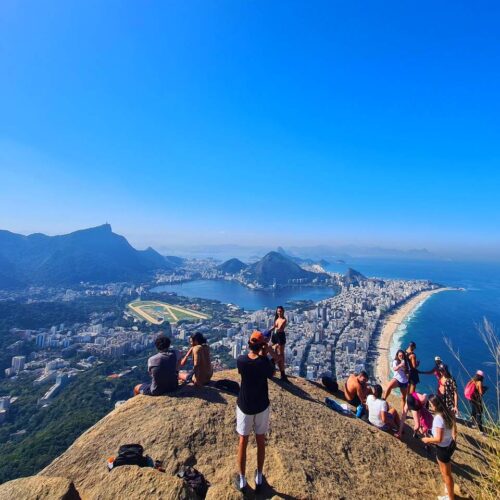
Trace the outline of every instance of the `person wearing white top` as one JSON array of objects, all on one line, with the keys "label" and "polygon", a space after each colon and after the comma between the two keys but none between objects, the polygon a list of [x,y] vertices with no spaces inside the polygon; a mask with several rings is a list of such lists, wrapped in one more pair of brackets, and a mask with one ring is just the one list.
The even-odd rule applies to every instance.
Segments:
[{"label": "person wearing white top", "polygon": [[372,387],[373,393],[367,396],[366,402],[368,409],[368,418],[370,423],[380,429],[386,431],[392,431],[396,437],[399,437],[397,430],[400,424],[399,416],[397,412],[394,408],[390,408],[387,402],[381,398],[382,394],[382,387],[377,384]]},{"label": "person wearing white top", "polygon": [[408,380],[409,364],[404,351],[400,349],[397,352],[392,364],[392,369],[395,374],[387,387],[384,399],[387,400],[391,392],[395,388],[399,388],[401,393],[402,405],[402,411],[403,413],[405,404],[408,387]]},{"label": "person wearing white top", "polygon": [[456,448],[456,444],[452,434],[454,423],[453,417],[440,397],[436,395],[431,395],[429,401],[431,410],[435,412],[432,428],[432,437],[425,437],[421,439],[423,443],[436,445],[436,454],[438,463],[445,485],[448,494],[437,498],[440,500],[455,500],[454,489],[454,483],[451,471],[451,458]]}]

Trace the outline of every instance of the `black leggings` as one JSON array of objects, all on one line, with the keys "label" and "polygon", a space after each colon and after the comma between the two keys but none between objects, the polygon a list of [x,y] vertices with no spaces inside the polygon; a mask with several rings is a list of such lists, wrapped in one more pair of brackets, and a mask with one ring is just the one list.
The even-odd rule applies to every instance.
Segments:
[{"label": "black leggings", "polygon": [[481,432],[485,432],[482,424],[483,404],[482,399],[472,399],[470,400],[471,412],[471,416],[473,421],[474,421]]}]

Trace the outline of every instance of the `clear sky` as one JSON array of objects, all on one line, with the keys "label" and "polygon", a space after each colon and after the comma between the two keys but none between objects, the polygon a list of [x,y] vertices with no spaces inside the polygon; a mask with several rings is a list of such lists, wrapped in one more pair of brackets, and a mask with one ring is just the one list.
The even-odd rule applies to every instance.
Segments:
[{"label": "clear sky", "polygon": [[188,1],[22,1],[2,0],[0,4],[0,227],[18,232],[62,233],[107,222],[137,246],[206,243],[278,244],[353,243],[405,248],[424,247],[439,251],[468,250],[500,254],[500,1],[388,1],[380,2],[216,0]]}]

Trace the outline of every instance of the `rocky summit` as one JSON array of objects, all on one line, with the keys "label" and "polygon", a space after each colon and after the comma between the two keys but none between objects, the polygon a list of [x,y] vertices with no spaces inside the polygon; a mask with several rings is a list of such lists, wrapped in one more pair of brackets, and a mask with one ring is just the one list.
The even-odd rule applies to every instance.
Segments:
[{"label": "rocky summit", "polygon": [[[70,448],[36,476],[11,481],[0,486],[0,499],[5,500],[33,499],[96,500],[127,500],[188,498],[188,492],[175,474],[182,465],[192,465],[202,472],[211,484],[207,499],[237,499],[243,496],[233,488],[231,480],[236,468],[235,396],[211,387],[201,388],[186,385],[173,396],[157,397],[138,396],[129,400],[110,413],[76,440]],[[361,421],[334,412],[325,406],[324,399],[329,394],[317,384],[298,378],[291,378],[291,384],[284,384],[276,380],[269,382],[272,409],[271,430],[268,441],[265,471],[266,483],[264,489],[258,496],[254,494],[253,472],[256,465],[255,440],[250,441],[247,469],[250,489],[245,497],[285,499],[381,499],[398,497],[431,499],[442,493],[442,483],[434,457],[426,455],[421,443],[412,439],[408,428],[403,443]],[[474,497],[477,460],[471,435],[460,434],[454,469],[457,487],[464,497]],[[166,472],[132,466],[119,467],[108,473],[106,461],[123,443],[142,443],[146,453],[154,459],[163,461]],[[215,379],[229,378],[239,380],[235,370],[216,373]]]}]

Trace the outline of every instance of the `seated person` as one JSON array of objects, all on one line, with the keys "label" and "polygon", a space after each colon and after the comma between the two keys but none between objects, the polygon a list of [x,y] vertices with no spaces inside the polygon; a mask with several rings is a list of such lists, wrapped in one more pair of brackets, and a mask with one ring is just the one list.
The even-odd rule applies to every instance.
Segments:
[{"label": "seated person", "polygon": [[205,385],[209,383],[213,374],[213,370],[210,357],[210,349],[204,336],[200,333],[194,333],[190,338],[191,347],[179,363],[182,368],[186,363],[191,355],[193,359],[193,370],[189,371],[181,371],[179,374],[179,379],[188,383],[192,381],[195,385]]},{"label": "seated person", "polygon": [[172,392],[176,390],[178,386],[178,365],[180,356],[177,350],[170,349],[171,340],[168,337],[161,335],[155,339],[155,346],[159,352],[148,359],[148,370],[152,378],[151,383],[145,383],[137,385],[134,389],[134,395],[142,394],[146,395],[157,396]]},{"label": "seated person", "polygon": [[351,374],[345,384],[344,392],[346,401],[353,406],[357,407],[366,403],[366,398],[370,391],[367,383],[368,381],[368,374],[364,371],[362,371],[358,374]]},{"label": "seated person", "polygon": [[382,430],[390,432],[392,431],[396,437],[399,437],[398,429],[400,424],[399,416],[394,408],[390,408],[387,402],[382,399],[382,387],[378,384],[373,386],[373,394],[368,395],[366,401],[368,409],[368,419],[371,424]]}]

